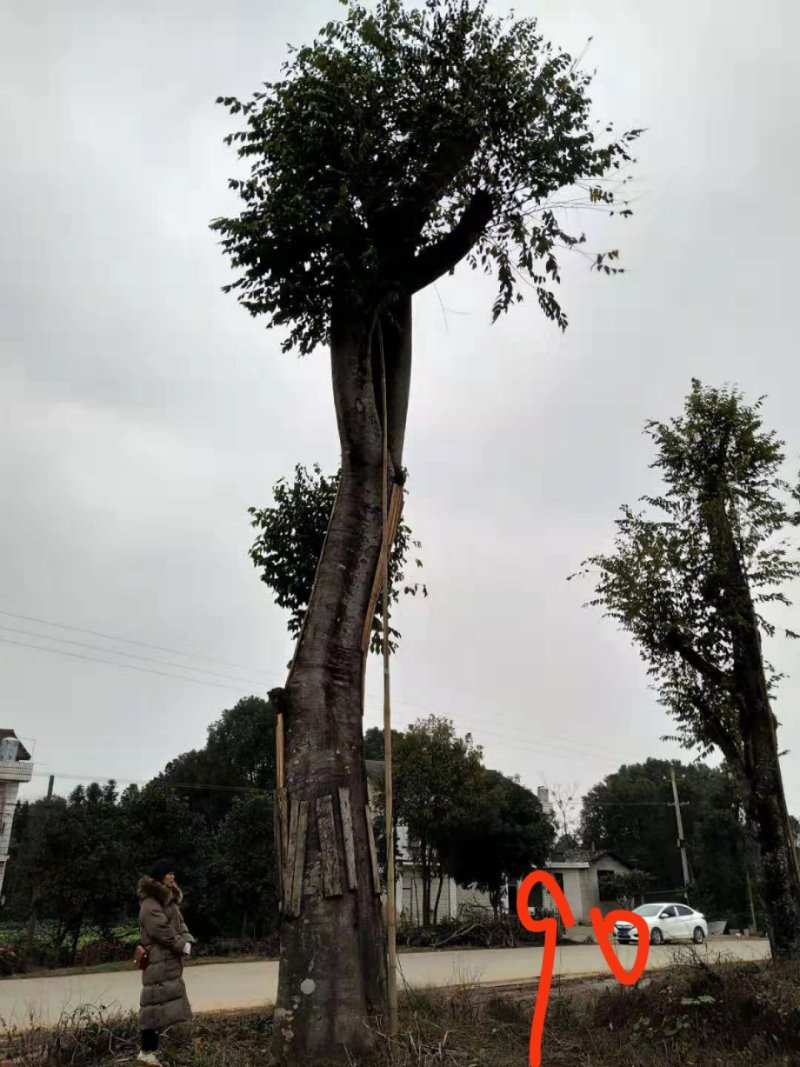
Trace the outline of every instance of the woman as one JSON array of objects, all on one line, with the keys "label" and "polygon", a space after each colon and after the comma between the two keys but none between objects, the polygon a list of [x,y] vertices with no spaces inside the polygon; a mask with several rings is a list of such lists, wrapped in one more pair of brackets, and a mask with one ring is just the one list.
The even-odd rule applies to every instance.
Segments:
[{"label": "woman", "polygon": [[189,956],[194,939],[187,928],[179,907],[184,896],[176,882],[174,864],[168,860],[160,860],[138,884],[137,890],[140,903],[139,921],[142,945],[149,950],[149,961],[142,973],[143,986],[140,1001],[139,1026],[141,1033],[141,1050],[136,1061],[156,1067],[161,1063],[158,1057],[159,1037],[168,1027],[191,1019],[191,1009],[182,975],[184,956]]}]

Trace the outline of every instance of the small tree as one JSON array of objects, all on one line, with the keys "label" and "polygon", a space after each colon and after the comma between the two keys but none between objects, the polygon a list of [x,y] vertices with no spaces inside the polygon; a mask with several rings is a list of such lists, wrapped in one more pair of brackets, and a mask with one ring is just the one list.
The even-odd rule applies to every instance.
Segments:
[{"label": "small tree", "polygon": [[800,573],[798,555],[783,535],[799,522],[793,504],[797,497],[779,475],[784,458],[783,443],[762,428],[761,400],[749,407],[737,390],[705,388],[695,379],[682,416],[667,423],[649,422],[646,431],[658,447],[654,465],[665,481],[662,495],[644,497],[655,517],[623,507],[613,554],[592,557],[584,566],[599,571],[596,603],[632,634],[665,705],[679,722],[679,740],[704,752],[718,747],[738,781],[760,857],[760,887],[774,956],[800,959],[800,869],[793,843],[780,766],[776,722],[771,706],[778,678],[762,655],[762,637],[772,637],[776,628],[761,612],[772,603],[788,605],[786,588]]},{"label": "small tree", "polygon": [[[282,478],[273,486],[274,506],[261,509],[249,508],[253,526],[259,533],[249,552],[254,565],[261,570],[261,580],[274,592],[276,605],[289,611],[288,630],[295,637],[300,633],[311,596],[329,522],[335,503],[341,472],[327,478],[316,463],[310,472],[301,465],[296,466],[293,484]],[[406,575],[412,549],[421,549],[406,521],[401,518],[391,554],[389,572],[390,603],[397,603],[401,591],[407,595],[428,594],[425,584],[411,581]],[[379,598],[372,626],[371,647],[373,652],[380,652],[382,647],[382,602]],[[390,651],[395,652],[400,633],[390,625]],[[416,568],[422,568],[422,561],[417,557],[412,561]]]}]

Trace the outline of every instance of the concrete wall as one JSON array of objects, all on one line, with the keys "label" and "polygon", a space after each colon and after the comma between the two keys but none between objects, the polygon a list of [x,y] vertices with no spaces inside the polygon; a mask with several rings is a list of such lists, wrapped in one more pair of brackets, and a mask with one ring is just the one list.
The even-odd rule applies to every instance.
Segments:
[{"label": "concrete wall", "polygon": [[[625,873],[630,869],[611,856],[606,856],[590,866],[573,865],[556,865],[552,869],[548,868],[550,874],[559,874],[563,880],[563,890],[576,922],[588,923],[591,908],[599,907],[603,915],[622,906],[617,902],[600,902],[598,870],[612,871],[616,873]],[[547,909],[557,910],[555,903],[545,890],[543,896],[543,906]]]},{"label": "concrete wall", "polygon": [[[582,874],[580,867],[566,867],[557,866],[548,872],[560,875],[563,882],[563,891],[576,921],[582,921],[584,909],[584,892]],[[543,890],[542,901],[544,909],[558,910],[555,902],[547,891]]]}]

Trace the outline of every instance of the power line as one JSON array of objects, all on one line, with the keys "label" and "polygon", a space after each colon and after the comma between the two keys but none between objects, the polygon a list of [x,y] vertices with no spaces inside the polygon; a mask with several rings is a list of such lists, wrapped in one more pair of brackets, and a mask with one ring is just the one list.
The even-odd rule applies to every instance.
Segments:
[{"label": "power line", "polygon": [[272,789],[261,789],[257,787],[220,785],[209,783],[175,783],[158,780],[158,777],[148,780],[138,780],[118,778],[114,775],[88,775],[42,772],[33,772],[33,777],[45,777],[82,783],[87,782],[94,784],[105,784],[146,786],[153,785],[174,790],[181,789],[190,790],[238,792],[260,794],[272,794]]},{"label": "power line", "polygon": [[[229,686],[202,679],[178,675],[172,672],[160,671],[130,664],[122,663],[111,660],[105,660],[75,652],[71,652],[65,649],[49,648],[27,642],[17,641],[10,638],[0,636],[0,642],[34,650],[90,661],[155,675],[174,678],[187,682],[224,689],[230,692],[234,690],[234,686]],[[48,638],[44,637],[41,639],[48,640]]]},{"label": "power line", "polygon": [[[32,637],[45,641],[66,643],[114,656],[123,656],[178,669],[206,674],[239,684],[243,683],[258,688],[267,685],[266,680],[230,677],[208,668],[198,668],[188,665],[171,663],[115,649],[110,649],[90,644],[0,625],[0,629]],[[123,637],[110,633],[0,609],[0,614],[13,618],[22,619],[46,626],[83,633],[109,640],[130,644],[200,660],[195,654],[145,641]],[[569,747],[564,750],[573,755],[578,748],[588,749],[591,754],[604,751],[617,757],[623,751],[618,744],[613,747],[586,741],[577,741],[535,730],[525,730],[524,732],[517,731],[493,732],[501,738],[511,740],[515,737],[528,741],[532,736],[543,739],[536,744],[543,746],[545,742],[552,741],[563,748],[566,741]],[[435,712],[429,707],[409,701],[397,700],[396,704],[430,714],[442,714],[442,711]],[[260,668],[248,667],[219,660],[210,659],[206,662],[226,665],[238,670],[261,670]],[[96,662],[131,668],[129,664],[97,658]],[[470,717],[488,723],[494,722],[495,718],[489,718],[474,712]],[[38,648],[40,651],[61,652],[61,648],[51,649],[38,646],[25,646],[23,642],[15,642],[21,646]],[[470,692],[462,687],[450,686],[454,692]],[[174,677],[198,683],[198,679],[188,678],[184,675]],[[633,750],[627,749],[632,758],[638,758],[638,753],[634,756]],[[482,733],[487,734],[491,731],[482,728]],[[168,672],[149,672],[163,674],[169,676]],[[268,676],[276,680],[276,673]],[[6,639],[6,643],[15,643]],[[370,708],[374,713],[379,714],[374,709]]]},{"label": "power line", "polygon": [[[548,754],[568,756],[574,759],[619,758],[619,752],[588,742],[578,742],[553,735],[538,734],[536,730],[526,734],[498,731],[481,727],[482,734],[532,751],[541,752],[544,748]],[[62,648],[53,648],[0,636],[0,642],[38,651],[126,669],[222,689],[231,692],[238,692],[242,697],[250,693],[242,684],[248,680],[231,679],[231,684],[227,685],[200,678],[195,678],[172,671],[165,671],[79,653]],[[46,641],[66,640],[22,631],[27,635]],[[115,650],[95,649],[110,655],[129,655]],[[69,643],[90,648],[96,647],[70,641]],[[582,751],[577,746],[589,747],[592,751]],[[1,631],[13,629],[0,626]]]},{"label": "power line", "polygon": [[[122,656],[181,670],[207,674],[224,680],[228,685],[167,670],[158,670],[116,660],[78,653],[59,647],[49,647],[0,636],[0,642],[34,650],[176,679],[248,695],[245,685],[261,688],[267,684],[262,680],[229,677],[213,670],[168,662],[116,649],[109,649],[88,643],[0,625],[1,630],[52,643],[59,642],[101,653],[107,656]],[[482,725],[480,734],[537,752],[576,759],[618,758],[627,754],[631,758],[639,758],[638,752],[634,755],[633,750],[621,751],[619,746],[611,747],[589,741],[580,741],[535,730],[513,731],[499,731]],[[31,621],[43,625],[90,634],[104,639],[120,641],[199,659],[192,654],[142,641],[131,639],[26,615],[0,610],[0,614]],[[431,708],[398,699],[396,704],[434,714]],[[474,712],[470,717],[484,723],[496,721]],[[231,664],[237,669],[250,669]],[[367,708],[375,714],[375,709]]]},{"label": "power line", "polygon": [[238,670],[248,670],[261,671],[258,667],[241,665],[223,660],[202,657],[193,653],[148,642],[101,631],[66,624],[51,620],[43,619],[19,613],[15,613],[0,609],[0,614],[5,616],[56,628],[77,632],[105,639],[138,646],[200,660],[204,662],[212,662]]},{"label": "power line", "polygon": [[262,686],[266,684],[264,680],[255,681],[247,678],[234,678],[209,669],[174,663],[142,655],[138,653],[131,653],[115,649],[108,649],[97,645],[68,638],[54,637],[19,628],[0,625],[0,631],[9,632],[52,642],[59,642],[77,647],[98,651],[108,655],[121,656],[128,658],[194,672],[203,673],[226,680],[256,686]]}]

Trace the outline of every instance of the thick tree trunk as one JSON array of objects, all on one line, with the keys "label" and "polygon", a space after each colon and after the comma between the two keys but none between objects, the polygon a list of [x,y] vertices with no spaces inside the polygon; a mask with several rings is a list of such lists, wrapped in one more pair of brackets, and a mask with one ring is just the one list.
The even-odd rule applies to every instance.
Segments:
[{"label": "thick tree trunk", "polygon": [[748,786],[746,807],[748,823],[757,845],[759,860],[759,890],[768,921],[770,941],[774,958],[800,960],[800,875],[792,839],[780,765],[777,737],[762,664],[758,630],[750,634],[749,647],[742,648],[735,671],[737,675],[737,695],[741,693],[740,718],[743,746],[743,773]]},{"label": "thick tree trunk", "polygon": [[794,847],[780,764],[775,718],[770,703],[758,623],[746,575],[727,515],[722,525],[727,546],[731,592],[736,609],[732,617],[734,699],[737,705],[742,746],[741,772],[746,784],[746,809],[749,827],[757,845],[759,860],[759,891],[768,922],[770,942],[774,958],[800,960],[800,871]]},{"label": "thick tree trunk", "polygon": [[[386,951],[380,897],[371,860],[362,728],[364,663],[361,640],[382,539],[382,425],[376,335],[350,315],[333,314],[331,342],[333,386],[342,455],[339,491],[309,608],[286,689],[279,695],[285,716],[286,789],[295,832],[288,845],[295,858],[293,879],[285,877],[278,998],[274,1050],[284,1062],[294,1065],[361,1055],[375,1042],[370,1020],[387,1013]],[[391,436],[390,479],[399,469],[405,420],[410,357],[410,299],[398,308],[399,329],[388,321],[383,323]],[[400,383],[399,393],[389,391],[392,380]],[[292,884],[294,907],[286,907]]]}]

